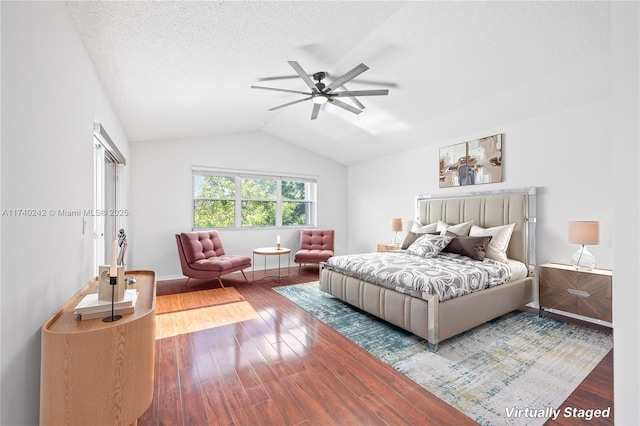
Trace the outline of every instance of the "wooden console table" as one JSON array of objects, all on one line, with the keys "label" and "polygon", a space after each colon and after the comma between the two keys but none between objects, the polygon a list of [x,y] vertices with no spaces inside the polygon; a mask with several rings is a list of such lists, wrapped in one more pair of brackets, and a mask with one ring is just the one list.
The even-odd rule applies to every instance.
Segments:
[{"label": "wooden console table", "polygon": [[139,292],[134,313],[124,315],[120,321],[108,323],[98,319],[81,321],[78,315],[73,313],[76,305],[86,294],[97,292],[97,278],[91,281],[42,326],[40,405],[40,425],[126,425],[135,424],[137,420],[148,408],[153,397],[155,336],[155,292],[156,282],[155,271],[128,271],[125,275],[135,277],[138,281],[130,288],[137,288]]}]

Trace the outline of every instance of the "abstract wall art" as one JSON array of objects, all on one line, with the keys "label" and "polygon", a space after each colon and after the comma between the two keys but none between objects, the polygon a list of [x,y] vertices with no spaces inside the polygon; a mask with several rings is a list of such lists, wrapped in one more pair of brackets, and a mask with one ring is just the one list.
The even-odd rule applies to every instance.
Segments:
[{"label": "abstract wall art", "polygon": [[490,136],[441,148],[439,152],[439,184],[440,188],[502,182],[502,134]]}]

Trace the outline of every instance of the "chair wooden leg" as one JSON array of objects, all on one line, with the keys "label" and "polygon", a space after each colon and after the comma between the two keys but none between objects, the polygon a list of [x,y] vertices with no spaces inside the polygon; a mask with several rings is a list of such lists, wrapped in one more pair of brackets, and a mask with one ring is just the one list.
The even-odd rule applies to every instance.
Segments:
[{"label": "chair wooden leg", "polygon": [[243,276],[246,282],[248,282],[248,280],[245,274],[244,270],[241,270]]},{"label": "chair wooden leg", "polygon": [[185,284],[185,287],[187,287],[190,279],[192,278],[190,277],[189,276]]},{"label": "chair wooden leg", "polygon": [[219,282],[223,290],[224,289],[225,289],[224,285],[220,277],[217,277],[217,279]]},{"label": "chair wooden leg", "polygon": [[299,263],[299,273],[300,275],[302,263]]}]

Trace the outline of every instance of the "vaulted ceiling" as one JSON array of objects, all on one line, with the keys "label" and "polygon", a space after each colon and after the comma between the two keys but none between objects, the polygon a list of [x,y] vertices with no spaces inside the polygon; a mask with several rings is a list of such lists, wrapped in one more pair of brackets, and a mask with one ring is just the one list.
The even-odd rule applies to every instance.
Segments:
[{"label": "vaulted ceiling", "polygon": [[[355,2],[351,1],[273,2],[207,1],[201,2],[152,2],[78,1],[67,5],[108,95],[131,142],[256,131],[262,131],[348,165],[426,143],[436,143],[518,121],[610,97],[610,6],[607,2]],[[312,103],[308,101],[273,111],[268,109],[303,97],[297,94],[251,89],[252,84],[305,91],[307,87],[300,78],[265,79],[296,74],[286,61],[297,61],[307,72],[328,71],[327,83],[362,62],[371,68],[346,85],[349,90],[390,88],[389,96],[358,98],[367,107],[359,115],[325,104],[317,120],[311,120]]]}]

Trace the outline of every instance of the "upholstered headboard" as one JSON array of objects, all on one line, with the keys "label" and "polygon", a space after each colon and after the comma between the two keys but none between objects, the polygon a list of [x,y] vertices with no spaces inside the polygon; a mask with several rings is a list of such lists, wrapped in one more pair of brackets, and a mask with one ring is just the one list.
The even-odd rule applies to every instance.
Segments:
[{"label": "upholstered headboard", "polygon": [[535,217],[536,205],[535,200],[536,188],[528,188],[520,190],[513,190],[459,194],[445,197],[439,195],[433,196],[429,195],[416,197],[416,220],[425,225],[436,222],[440,220],[449,224],[455,224],[472,221],[475,225],[486,228],[516,223],[513,232],[507,252],[508,257],[522,262],[530,267],[536,264],[535,247]]}]

